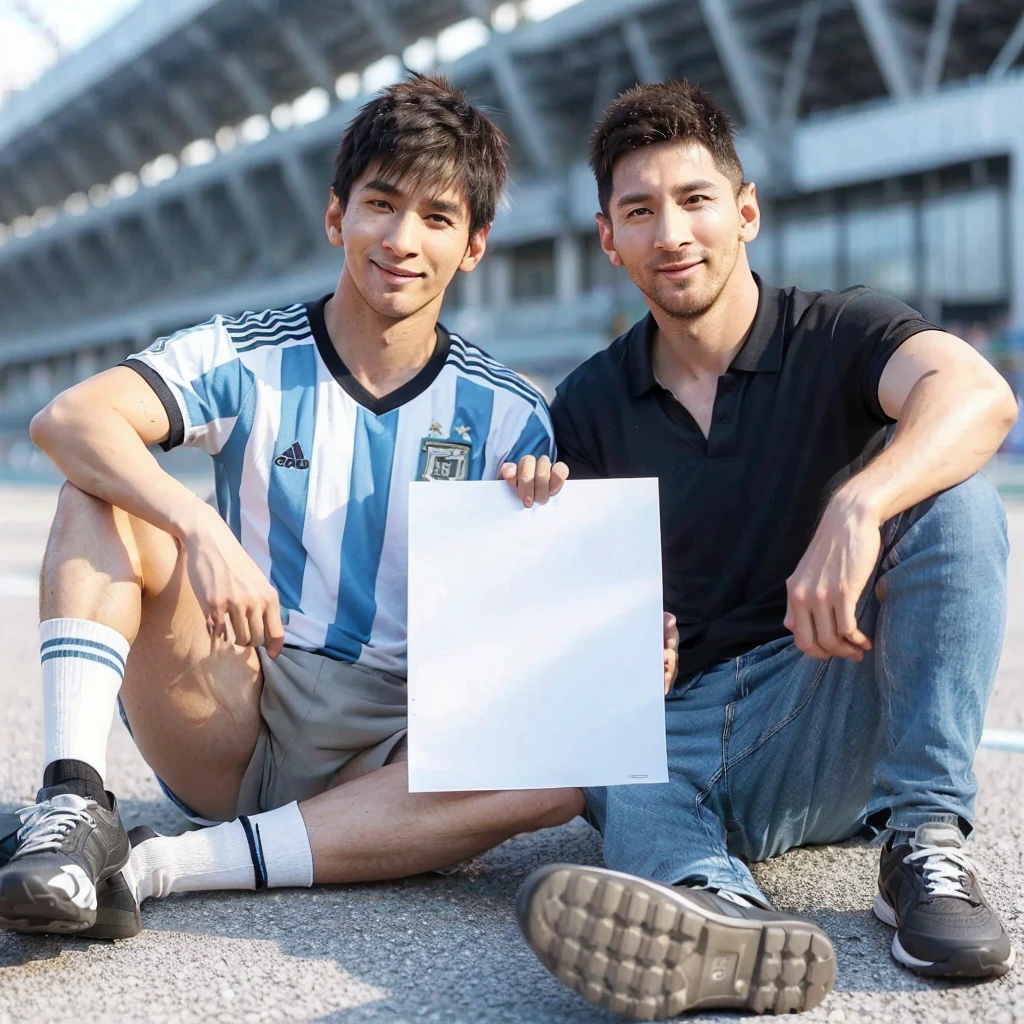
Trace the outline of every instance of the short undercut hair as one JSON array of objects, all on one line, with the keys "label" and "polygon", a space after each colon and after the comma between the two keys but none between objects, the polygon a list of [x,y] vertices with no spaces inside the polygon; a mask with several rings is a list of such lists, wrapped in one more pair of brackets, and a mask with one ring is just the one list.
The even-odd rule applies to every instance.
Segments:
[{"label": "short undercut hair", "polygon": [[492,224],[508,173],[508,141],[500,129],[444,77],[414,74],[407,80],[392,86],[364,105],[345,131],[335,155],[332,188],[343,207],[347,204],[353,184],[373,164],[378,163],[380,176],[442,191],[453,188],[461,192],[470,207],[470,235]]},{"label": "short undercut hair", "polygon": [[683,141],[700,145],[709,151],[718,170],[728,178],[737,194],[744,183],[743,170],[734,145],[735,130],[730,118],[701,87],[689,84],[685,79],[637,86],[621,94],[608,108],[592,134],[589,150],[589,164],[596,178],[601,211],[608,217],[612,192],[614,168],[619,159],[629,152],[645,146],[666,142]]}]

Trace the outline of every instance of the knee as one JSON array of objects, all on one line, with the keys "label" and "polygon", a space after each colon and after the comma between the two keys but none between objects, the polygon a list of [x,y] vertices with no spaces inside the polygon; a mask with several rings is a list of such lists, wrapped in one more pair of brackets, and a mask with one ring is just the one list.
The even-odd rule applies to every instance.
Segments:
[{"label": "knee", "polygon": [[1005,563],[1008,553],[1006,515],[1002,500],[997,490],[983,474],[976,473],[965,481],[935,495],[908,513],[905,530],[898,528],[898,537],[905,533],[917,534],[920,546],[929,547],[937,544],[959,555],[999,564]]},{"label": "knee", "polygon": [[956,536],[970,544],[980,552],[986,550],[999,557],[1005,558],[1008,553],[1007,524],[1004,504],[996,488],[980,471],[957,485],[937,495],[935,499],[935,507],[956,532]]},{"label": "knee", "polygon": [[84,491],[70,482],[65,482],[60,491],[44,563],[51,566],[65,564],[69,559],[84,558],[91,565],[118,579],[132,578],[137,582],[142,580],[145,551],[149,544],[149,534],[155,530],[120,509]]}]

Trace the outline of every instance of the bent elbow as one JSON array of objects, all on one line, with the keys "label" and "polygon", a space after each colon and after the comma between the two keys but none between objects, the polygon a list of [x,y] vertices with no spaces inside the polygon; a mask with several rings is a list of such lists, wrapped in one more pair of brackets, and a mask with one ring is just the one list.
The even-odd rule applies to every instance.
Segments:
[{"label": "bent elbow", "polygon": [[1001,379],[993,399],[993,415],[997,417],[1000,423],[1008,433],[1018,419],[1019,407],[1016,395],[1010,386],[1005,380]]}]

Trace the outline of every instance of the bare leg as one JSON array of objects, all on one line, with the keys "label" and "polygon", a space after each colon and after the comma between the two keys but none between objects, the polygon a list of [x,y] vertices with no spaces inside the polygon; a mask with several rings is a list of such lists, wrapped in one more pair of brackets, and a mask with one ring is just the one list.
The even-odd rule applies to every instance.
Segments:
[{"label": "bare leg", "polygon": [[314,882],[323,884],[393,879],[442,868],[487,851],[518,833],[564,824],[583,811],[584,799],[579,789],[423,794],[410,794],[406,762],[392,763],[300,804],[313,856]]},{"label": "bare leg", "polygon": [[[255,652],[209,638],[203,616],[191,591],[176,542],[168,535],[69,485],[64,487],[42,570],[41,617],[83,618],[109,625],[133,643],[121,695],[140,753],[183,801],[208,818],[233,819],[239,788],[258,736],[261,677]],[[436,794],[409,794],[405,763],[395,763],[353,780],[340,774],[338,787],[304,803],[300,808],[313,853],[315,882],[348,882],[400,877],[446,866],[485,851],[515,834],[566,822],[582,810],[584,800],[578,790]]]},{"label": "bare leg", "polygon": [[174,538],[66,483],[60,498],[41,572],[40,618],[80,618],[102,623],[120,632],[132,645],[120,694],[142,756],[181,799],[204,815],[214,818],[234,818],[240,783],[258,738],[261,676],[255,651],[211,639],[190,585]]}]

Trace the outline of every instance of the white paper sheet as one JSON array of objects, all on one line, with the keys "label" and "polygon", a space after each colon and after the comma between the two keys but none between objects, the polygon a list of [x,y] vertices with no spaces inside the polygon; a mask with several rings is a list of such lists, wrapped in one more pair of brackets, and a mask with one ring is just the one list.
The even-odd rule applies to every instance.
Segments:
[{"label": "white paper sheet", "polygon": [[657,479],[570,481],[548,505],[525,509],[505,482],[412,483],[409,513],[409,777],[411,792],[610,785],[667,782],[663,676],[662,580]]}]

